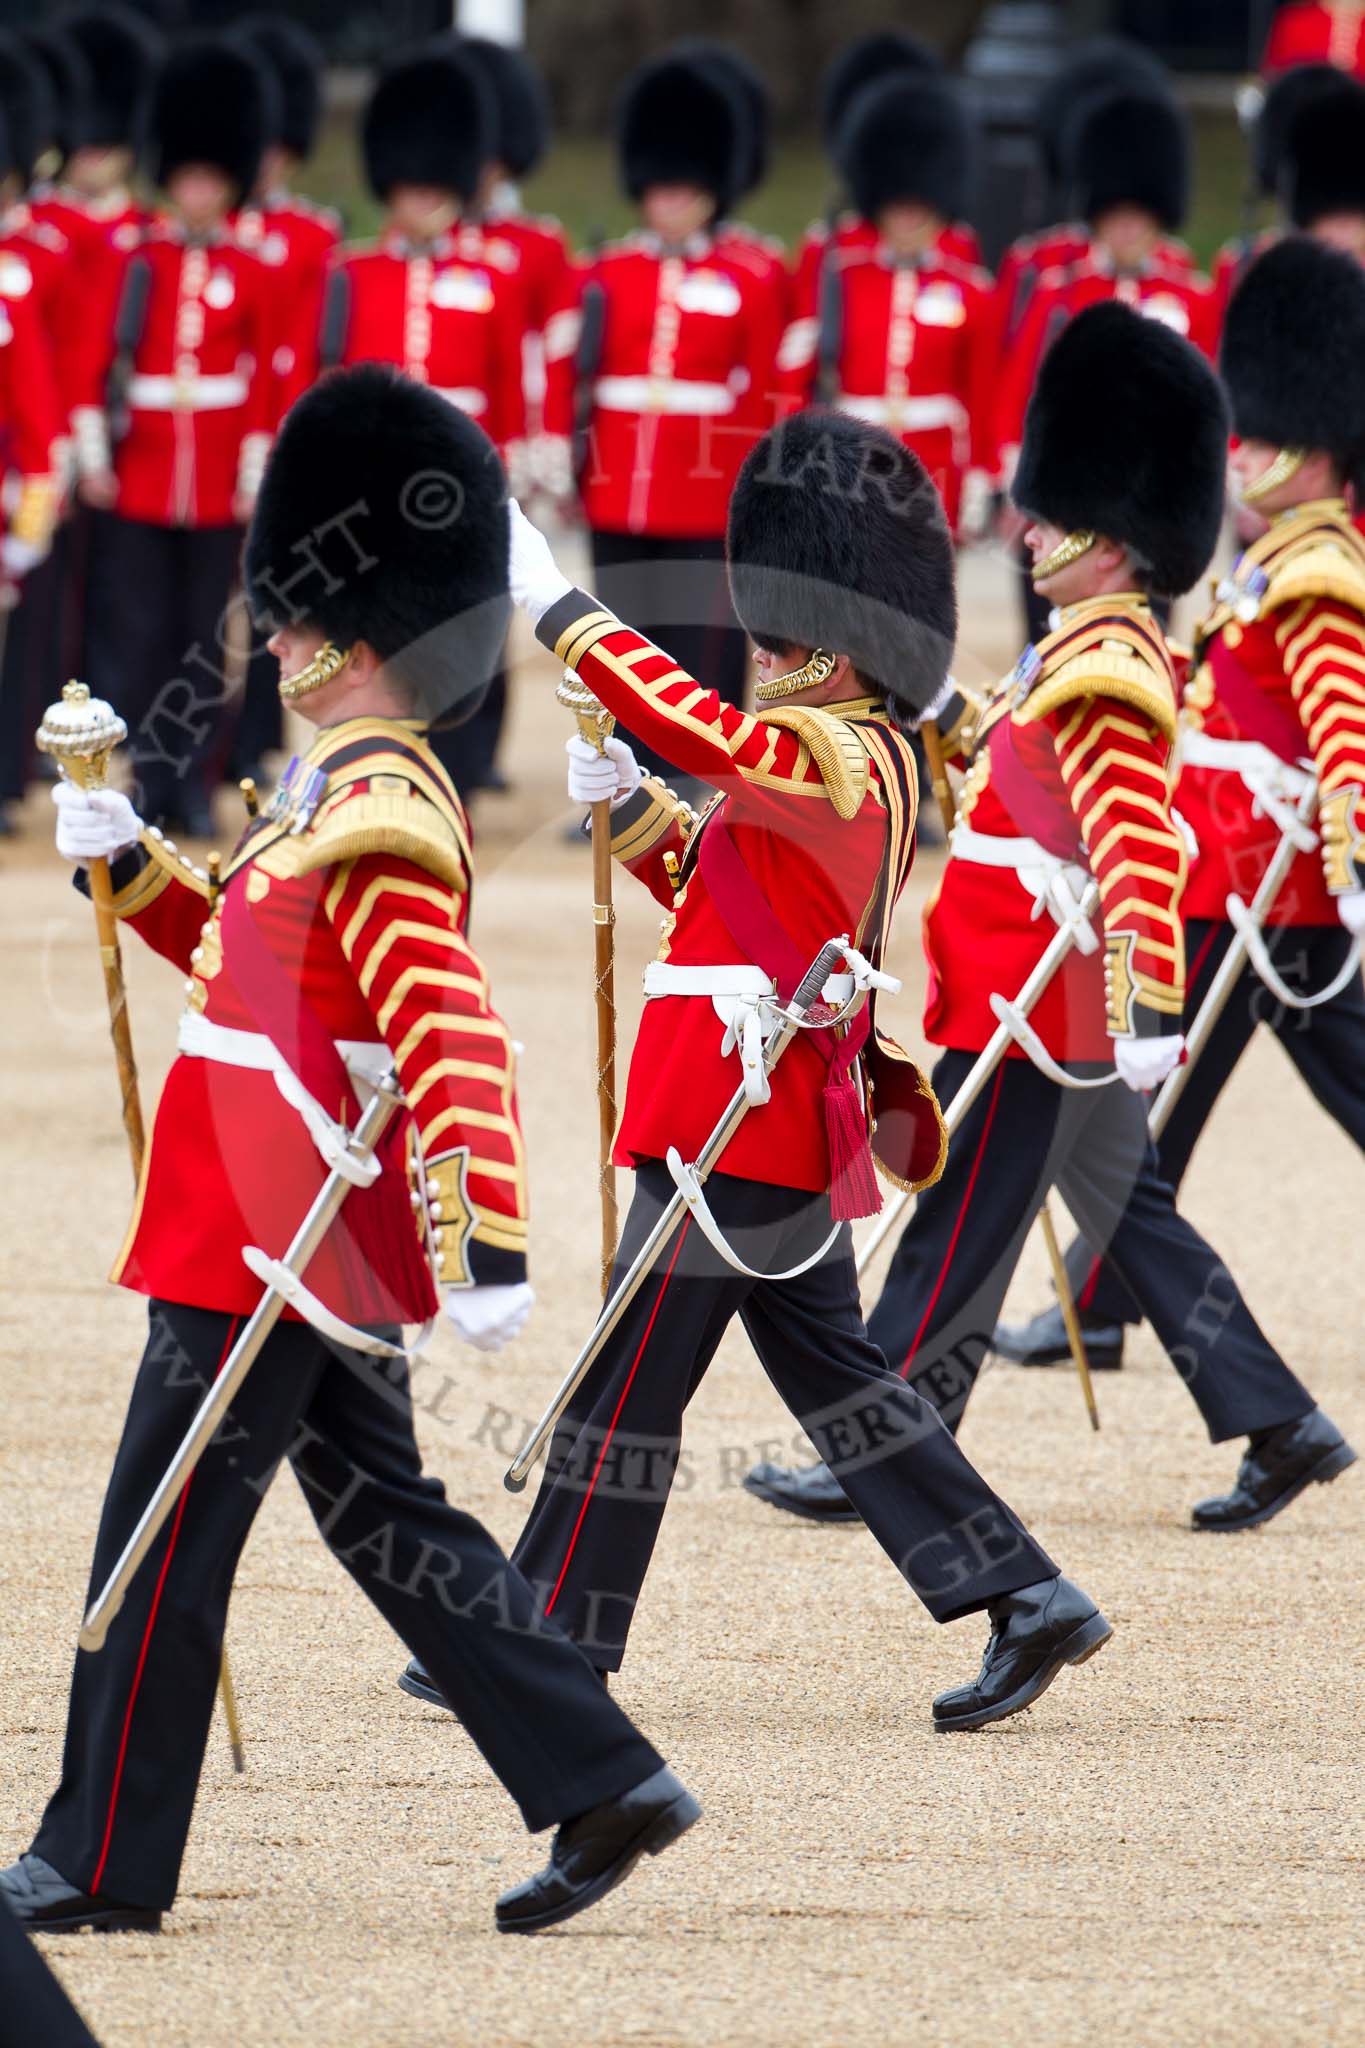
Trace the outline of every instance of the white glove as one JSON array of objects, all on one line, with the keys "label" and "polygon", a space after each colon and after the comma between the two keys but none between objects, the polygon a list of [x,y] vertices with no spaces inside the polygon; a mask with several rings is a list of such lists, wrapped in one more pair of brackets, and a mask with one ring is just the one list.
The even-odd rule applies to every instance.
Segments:
[{"label": "white glove", "polygon": [[8,576],[18,579],[26,575],[43,561],[49,551],[48,546],[25,540],[13,534],[7,534],[0,544],[0,565]]},{"label": "white glove", "polygon": [[589,806],[607,800],[614,811],[635,793],[643,779],[643,773],[628,743],[613,737],[605,741],[605,754],[599,754],[591,744],[576,734],[565,743],[569,757],[568,793],[572,802]]},{"label": "white glove", "polygon": [[528,1282],[446,1289],[444,1300],[445,1310],[460,1335],[477,1350],[490,1353],[498,1352],[518,1335],[528,1320],[535,1301],[534,1291]]},{"label": "white glove", "polygon": [[958,516],[958,532],[960,540],[967,542],[979,540],[986,534],[990,523],[992,496],[991,481],[986,471],[978,468],[967,470],[963,477]]},{"label": "white glove", "polygon": [[949,673],[927,707],[909,721],[910,730],[917,731],[926,723],[938,723],[960,694],[954,677]]},{"label": "white glove", "polygon": [[1114,1041],[1115,1064],[1120,1078],[1134,1093],[1146,1093],[1159,1086],[1180,1062],[1185,1046],[1184,1034],[1177,1033],[1148,1039],[1121,1038]]},{"label": "white glove", "polygon": [[531,523],[514,500],[509,503],[509,585],[512,599],[536,625],[550,607],[575,587],[562,575],[555,562],[549,544],[542,533]]},{"label": "white glove", "polygon": [[1354,938],[1365,937],[1365,888],[1356,888],[1337,895],[1335,899],[1338,917],[1343,925]]},{"label": "white glove", "polygon": [[127,796],[111,788],[87,791],[65,781],[53,785],[52,797],[58,811],[56,830],[57,851],[65,858],[80,865],[97,858],[112,859],[137,842],[143,825]]}]

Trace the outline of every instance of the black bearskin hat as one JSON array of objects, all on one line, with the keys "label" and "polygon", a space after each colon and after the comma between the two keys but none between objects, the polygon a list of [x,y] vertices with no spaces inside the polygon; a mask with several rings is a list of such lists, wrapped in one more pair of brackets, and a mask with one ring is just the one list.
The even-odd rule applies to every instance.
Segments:
[{"label": "black bearskin hat", "polygon": [[1266,90],[1251,136],[1252,168],[1259,191],[1269,197],[1278,193],[1284,176],[1293,133],[1301,113],[1324,91],[1330,93],[1343,79],[1339,68],[1324,62],[1296,66],[1278,75]]},{"label": "black bearskin hat", "polygon": [[669,53],[640,67],[626,83],[616,107],[616,133],[625,190],[636,201],[654,184],[691,183],[714,196],[720,213],[727,211],[742,185],[745,168],[745,106],[733,82],[696,61]]},{"label": "black bearskin hat", "polygon": [[268,462],[246,543],[243,572],[253,616],[264,630],[306,622],[343,649],[363,639],[412,691],[419,714],[427,720],[474,712],[497,668],[509,620],[507,479],[496,449],[476,423],[442,397],[387,365],[368,364],[327,374],[288,412]]},{"label": "black bearskin hat", "polygon": [[730,46],[708,38],[690,37],[674,45],[674,54],[705,69],[709,68],[739,94],[745,114],[740,140],[742,162],[734,198],[741,199],[759,187],[769,170],[772,114],[771,96],[767,83],[756,67]]},{"label": "black bearskin hat", "polygon": [[1356,472],[1365,453],[1365,272],[1354,258],[1301,235],[1289,235],[1253,260],[1230,300],[1223,332],[1220,367],[1231,403],[1234,428],[1238,435],[1280,447],[1330,451],[1348,472]]},{"label": "black bearskin hat", "polygon": [[971,123],[954,81],[930,76],[896,75],[866,88],[854,99],[836,147],[836,159],[858,211],[870,220],[893,201],[919,201],[947,220],[957,220],[965,211],[972,168],[973,142]]},{"label": "black bearskin hat", "polygon": [[382,74],[364,111],[362,137],[367,175],[374,194],[382,200],[399,184],[430,186],[455,193],[464,204],[472,200],[495,143],[497,123],[495,102],[482,70],[446,42],[404,54]]},{"label": "black bearskin hat", "polygon": [[905,715],[924,711],[940,687],[950,666],[957,627],[953,547],[938,494],[918,458],[886,431],[837,413],[806,411],[774,428],[748,453],[730,500],[727,541],[730,586],[737,614],[753,639],[778,648],[808,645],[848,656],[862,677]]},{"label": "black bearskin hat", "polygon": [[1054,73],[1040,93],[1035,112],[1035,125],[1048,177],[1055,184],[1065,183],[1069,174],[1063,143],[1077,102],[1118,89],[1163,94],[1168,90],[1168,74],[1162,63],[1143,46],[1116,35],[1098,35],[1087,40]]},{"label": "black bearskin hat", "polygon": [[1190,144],[1188,122],[1170,96],[1125,89],[1092,97],[1077,107],[1063,145],[1079,214],[1089,222],[1115,205],[1137,205],[1152,213],[1167,232],[1179,229],[1188,206]]},{"label": "black bearskin hat", "polygon": [[312,153],[321,110],[324,55],[315,37],[304,27],[282,15],[258,15],[234,24],[234,32],[241,35],[266,69],[273,73],[279,88],[279,118],[276,130],[269,139],[302,160]]},{"label": "black bearskin hat", "polygon": [[80,145],[102,148],[125,147],[139,151],[145,138],[151,94],[163,52],[161,40],[144,18],[122,6],[108,5],[63,17],[60,28],[76,42],[90,70],[93,83],[86,128]]},{"label": "black bearskin hat", "polygon": [[930,45],[908,32],[893,29],[865,34],[844,45],[829,62],[820,81],[819,116],[821,134],[827,151],[833,150],[853,101],[864,89],[893,75],[943,76],[945,71],[943,61]]},{"label": "black bearskin hat", "polygon": [[1281,183],[1286,208],[1295,227],[1308,228],[1325,215],[1336,212],[1365,213],[1365,85],[1340,74],[1331,87],[1312,94],[1299,106],[1291,124],[1284,154]]},{"label": "black bearskin hat", "polygon": [[83,142],[89,127],[94,87],[91,69],[78,44],[58,24],[25,31],[21,40],[43,70],[50,86],[52,129],[43,139],[43,147],[53,147],[63,158]]},{"label": "black bearskin hat", "polygon": [[44,150],[52,144],[57,122],[55,98],[47,72],[33,53],[15,37],[0,36],[0,110],[9,138],[7,154],[10,166],[28,185],[32,180]]},{"label": "black bearskin hat", "polygon": [[452,45],[481,71],[491,94],[495,115],[491,154],[518,180],[529,174],[543,158],[549,145],[551,120],[548,94],[540,73],[522,50],[486,38],[460,37]]},{"label": "black bearskin hat", "polygon": [[252,190],[267,141],[278,129],[278,85],[244,43],[205,35],[174,45],[157,76],[151,112],[151,176],[163,189],[176,171],[190,165],[209,164],[221,170],[244,196]]},{"label": "black bearskin hat", "polygon": [[1065,327],[1045,357],[1027,413],[1013,496],[1021,511],[1070,531],[1088,529],[1129,547],[1152,592],[1173,597],[1195,585],[1215,550],[1224,507],[1228,425],[1223,393],[1211,366],[1193,346],[1161,323],[1114,301],[1082,311]]}]

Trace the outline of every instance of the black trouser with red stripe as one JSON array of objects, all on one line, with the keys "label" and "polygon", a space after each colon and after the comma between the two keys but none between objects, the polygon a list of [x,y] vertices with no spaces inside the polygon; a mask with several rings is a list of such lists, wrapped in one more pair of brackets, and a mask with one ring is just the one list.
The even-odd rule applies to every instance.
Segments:
[{"label": "black trouser with red stripe", "polygon": [[[1056,1575],[1057,1568],[959,1450],[931,1407],[892,1375],[863,1327],[848,1226],[817,1265],[795,1279],[753,1280],[730,1267],[687,1219],[668,1241],[556,1431],[538,1499],[513,1555],[553,1615],[604,1670],[618,1668],[678,1463],[684,1412],[733,1317],[738,1314],[774,1387],[817,1447],[835,1465],[850,1501],[934,1617],[942,1622],[979,1609],[1002,1594]],[[798,1264],[821,1245],[831,1229],[828,1197],[717,1174],[707,1182],[707,1199],[729,1243],[750,1267],[778,1274]],[[663,1164],[642,1165],[613,1277],[619,1281],[675,1190]]]},{"label": "black trouser with red stripe", "polygon": [[[1316,1100],[1358,1146],[1365,1150],[1365,985],[1358,974],[1328,1003],[1307,1012],[1284,1006],[1248,964],[1243,970],[1163,1132],[1156,1152],[1161,1177],[1178,1190],[1207,1120],[1259,1024],[1265,1024],[1278,1039]],[[1351,941],[1345,930],[1336,925],[1271,928],[1264,935],[1278,974],[1297,995],[1328,987],[1342,969]],[[1088,1313],[1103,1322],[1140,1323],[1144,1312],[1113,1267],[1082,1236],[1069,1246],[1065,1260],[1075,1296]],[[1185,931],[1190,977],[1184,1022],[1188,1030],[1236,933],[1228,923],[1189,919]]]},{"label": "black trouser with red stripe", "polygon": [[[335,1352],[305,1324],[277,1325],[135,1581],[100,1653],[77,1652],[61,1782],[49,1805],[33,1848],[71,1882],[125,1904],[167,1908],[174,1897],[212,1713],[227,1609],[236,1565],[260,1502],[281,1459],[288,1456],[328,1546],[435,1680],[534,1831],[624,1793],[658,1768],[660,1759],[604,1691],[584,1657],[538,1612],[532,1591],[479,1522],[447,1503],[441,1481],[423,1473],[413,1431],[411,1399],[404,1362]],[[101,1587],[230,1347],[237,1324],[224,1314],[157,1302],[102,1514],[91,1578],[92,1593]]]},{"label": "black trouser with red stripe", "polygon": [[[1158,1174],[1147,1134],[1145,1102],[1120,1082],[1090,1091],[1063,1090],[1023,1058],[1003,1061],[952,1137],[944,1176],[920,1195],[867,1328],[890,1362],[955,1429],[961,1421],[1027,1232],[1052,1185],[1140,1301],[1217,1442],[1264,1429],[1308,1413],[1316,1404],[1263,1334],[1217,1254],[1177,1212],[1173,1192]],[[948,1051],[934,1069],[933,1084],[942,1104],[948,1104],[976,1060],[972,1052]],[[1099,1075],[1104,1069],[1090,1065],[1076,1074]]]}]

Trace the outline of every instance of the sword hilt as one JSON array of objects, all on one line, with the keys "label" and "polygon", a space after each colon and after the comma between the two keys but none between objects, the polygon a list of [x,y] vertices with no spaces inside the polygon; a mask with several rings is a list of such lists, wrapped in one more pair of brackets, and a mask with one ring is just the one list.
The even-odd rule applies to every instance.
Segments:
[{"label": "sword hilt", "polygon": [[799,985],[788,1006],[789,1010],[802,1013],[807,1013],[821,997],[825,984],[836,971],[851,940],[846,935],[838,939],[826,942]]}]

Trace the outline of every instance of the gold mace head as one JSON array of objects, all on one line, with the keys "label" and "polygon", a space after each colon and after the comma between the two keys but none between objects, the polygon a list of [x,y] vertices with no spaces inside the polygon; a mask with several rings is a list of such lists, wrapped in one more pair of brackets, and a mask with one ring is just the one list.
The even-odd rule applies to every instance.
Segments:
[{"label": "gold mace head", "polygon": [[127,725],[108,702],[92,697],[87,684],[73,680],[65,685],[60,701],[48,707],[35,737],[38,749],[55,759],[63,776],[80,787],[91,789],[104,785],[112,750],[127,738]]},{"label": "gold mace head", "polygon": [[605,745],[615,729],[615,718],[574,671],[566,669],[556,691],[556,701],[573,713],[581,737],[600,754],[605,753]]}]

